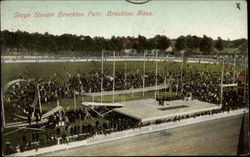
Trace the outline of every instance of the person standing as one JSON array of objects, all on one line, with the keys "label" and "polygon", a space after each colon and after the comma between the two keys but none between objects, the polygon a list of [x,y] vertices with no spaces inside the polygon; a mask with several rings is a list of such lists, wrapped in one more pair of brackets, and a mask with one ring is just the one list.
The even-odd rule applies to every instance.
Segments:
[{"label": "person standing", "polygon": [[27,142],[26,137],[27,136],[23,136],[22,138],[24,146],[25,145],[26,145]]},{"label": "person standing", "polygon": [[28,118],[28,122],[30,126],[31,124],[31,118],[29,113]]}]

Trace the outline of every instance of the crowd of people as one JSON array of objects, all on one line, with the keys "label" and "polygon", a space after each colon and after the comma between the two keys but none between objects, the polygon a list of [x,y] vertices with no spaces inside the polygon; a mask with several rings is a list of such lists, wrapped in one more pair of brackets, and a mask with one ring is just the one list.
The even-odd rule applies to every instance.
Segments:
[{"label": "crowd of people", "polygon": [[[90,121],[93,123],[85,123],[83,120],[86,114],[82,108],[78,108],[80,109],[74,110],[62,111],[54,113],[54,114],[49,116],[47,123],[41,124],[33,127],[44,128],[44,131],[32,131],[23,135],[21,140],[15,144],[10,142],[4,146],[5,154],[9,154],[19,152],[16,150],[17,146],[20,152],[40,147],[48,146],[53,145],[57,143],[57,138],[62,138],[60,143],[67,143],[73,140],[81,140],[86,139],[93,136],[97,134],[109,134],[112,132],[120,131],[132,128],[137,128],[142,124],[139,121],[127,116],[113,112],[109,114],[103,120],[98,120],[98,116],[96,112],[92,112],[92,110],[88,111],[94,119]],[[71,139],[66,137],[73,137],[77,135],[77,139]],[[103,109],[101,108],[96,108],[97,112]],[[58,124],[63,121],[65,125],[60,125]],[[47,131],[49,130],[55,130],[53,131]]]},{"label": "crowd of people", "polygon": [[[41,102],[44,103],[51,101],[55,101],[58,99],[69,98],[73,98],[74,94],[74,91],[81,92],[101,92],[101,81],[103,77],[103,91],[111,91],[113,88],[113,84],[114,78],[108,74],[110,72],[104,73],[104,77],[101,76],[102,74],[98,72],[86,75],[80,76],[74,76],[67,82],[61,85],[54,82],[54,80],[46,80],[43,78],[33,80],[38,84],[41,98]],[[173,91],[179,91],[184,90],[181,92],[192,92],[199,97],[198,93],[210,93],[209,95],[216,92],[220,89],[219,87],[221,74],[214,72],[215,73],[207,72],[196,72],[189,70],[191,71],[183,71],[182,78],[181,81],[180,72],[174,73],[169,72],[168,74],[161,73],[157,75],[157,83],[158,85],[162,84],[170,78],[173,80],[170,85]],[[134,89],[143,87],[143,75],[137,74],[130,74],[125,77],[124,72],[116,72],[115,77],[115,90],[121,90],[134,88]],[[156,77],[155,72],[147,72],[145,75],[145,87],[154,86],[156,83]],[[226,76],[225,74],[224,83],[232,82],[231,75],[233,74],[229,73]],[[17,93],[16,87],[11,90],[12,95],[16,98],[21,93]],[[30,96],[35,93],[29,92],[27,98],[31,100],[33,99]],[[27,89],[19,91],[27,94]],[[27,105],[31,101],[25,101]]]},{"label": "crowd of people", "polygon": [[[41,104],[48,102],[55,101],[59,99],[72,98],[74,97],[74,92],[84,93],[99,92],[101,91],[101,84],[103,79],[103,91],[109,91],[113,90],[113,81],[115,81],[115,90],[134,89],[143,87],[143,75],[138,73],[125,74],[124,71],[116,71],[115,78],[113,78],[110,71],[105,71],[103,75],[99,72],[94,72],[81,75],[79,74],[71,75],[70,79],[62,84],[55,82],[57,81],[44,78],[28,78],[38,85]],[[183,70],[182,75],[180,71],[173,71],[159,72],[156,78],[155,72],[145,72],[145,87],[155,86],[157,77],[157,85],[166,84],[167,90],[171,92],[175,92],[183,98],[191,92],[193,99],[199,100],[217,104],[221,103],[220,87],[221,81],[221,72],[198,71],[195,68],[187,70]],[[16,113],[31,117],[33,110],[31,106],[36,90],[33,85],[27,84],[24,86],[17,83],[11,87],[8,91],[6,104],[12,106]],[[225,95],[223,102],[225,104],[241,103],[234,95]],[[232,72],[224,72],[223,84],[233,83],[234,80]]]}]

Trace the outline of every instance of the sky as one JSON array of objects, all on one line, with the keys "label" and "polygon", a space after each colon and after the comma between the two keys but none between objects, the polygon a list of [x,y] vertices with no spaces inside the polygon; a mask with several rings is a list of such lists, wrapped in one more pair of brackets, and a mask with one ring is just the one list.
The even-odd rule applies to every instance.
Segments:
[{"label": "sky", "polygon": [[[132,36],[137,37],[139,34],[149,38],[153,37],[158,34],[167,36],[172,39],[176,38],[182,35],[196,35],[202,37],[204,34],[215,39],[219,36],[223,39],[227,40],[228,39],[232,40],[242,38],[247,38],[247,3],[243,0],[220,0],[216,1],[200,0],[186,0],[182,1],[166,0],[152,0],[146,4],[140,5],[132,4],[123,0],[98,0],[92,1],[88,0],[82,1],[34,1],[36,0],[28,1],[23,0],[21,1],[1,1],[1,30],[5,30],[14,31],[18,30],[32,33],[36,32],[43,33],[47,32],[50,34],[59,35],[63,34],[88,35],[92,37],[97,36],[102,36],[109,39],[112,36]],[[141,10],[148,12],[152,12],[152,16],[107,16],[107,11],[118,12],[126,11],[129,12],[133,12],[135,15]],[[75,12],[84,13],[84,17],[59,17],[57,16],[60,11],[67,13]],[[54,13],[54,17],[44,17],[36,18],[32,16],[36,13],[34,12],[47,13]],[[16,13],[31,14],[31,18],[25,18],[15,17]],[[87,16],[89,11],[96,12],[100,12],[102,16],[92,17]],[[237,7],[236,3],[240,3],[240,11]]]}]

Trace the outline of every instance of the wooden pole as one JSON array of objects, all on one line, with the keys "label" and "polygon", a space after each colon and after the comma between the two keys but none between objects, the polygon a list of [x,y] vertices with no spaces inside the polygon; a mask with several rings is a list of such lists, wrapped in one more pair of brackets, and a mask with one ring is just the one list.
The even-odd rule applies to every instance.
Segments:
[{"label": "wooden pole", "polygon": [[101,67],[101,76],[102,74],[101,81],[101,102],[102,104],[103,92],[103,52],[102,50],[102,54]]},{"label": "wooden pole", "polygon": [[[127,74],[127,64],[128,60],[127,62],[128,56],[126,56],[125,67],[125,92],[127,89],[126,90],[127,82],[127,78],[126,80]],[[125,95],[124,97],[124,102],[125,100]]]},{"label": "wooden pole", "polygon": [[156,77],[155,86],[155,98],[156,100],[157,90],[157,82],[158,84],[157,77],[158,72],[157,74],[158,64],[157,60],[158,56],[158,51],[156,51],[156,69],[155,73]]},{"label": "wooden pole", "polygon": [[37,85],[38,95],[38,100],[40,113],[42,113],[41,102],[40,98],[41,100],[40,95],[39,84]]},{"label": "wooden pole", "polygon": [[74,91],[74,107],[76,110],[76,101],[75,90]]},{"label": "wooden pole", "polygon": [[114,104],[114,100],[115,88],[115,50],[113,53],[113,102]]},{"label": "wooden pole", "polygon": [[183,89],[182,85],[182,81],[183,75],[182,77],[183,73],[183,67],[184,57],[184,53],[182,53],[182,58],[181,71],[181,96],[182,94],[182,87]]},{"label": "wooden pole", "polygon": [[144,56],[143,61],[144,59],[143,63],[144,61],[143,68],[143,98],[144,96],[145,81],[145,50],[144,52]]},{"label": "wooden pole", "polygon": [[244,89],[244,97],[243,102],[246,103],[246,92],[247,78],[247,66],[246,65],[247,61],[247,57],[245,60],[245,66],[244,64],[245,68],[245,76],[244,80],[245,78]]},{"label": "wooden pole", "polygon": [[236,61],[237,55],[236,57],[236,53],[235,51],[234,58],[234,63],[233,76],[234,79],[233,82],[234,84],[236,80],[235,69],[236,71]]},{"label": "wooden pole", "polygon": [[224,73],[224,56],[223,58],[223,63],[222,67],[221,80],[221,103],[220,103],[222,107],[223,99],[223,87]]}]

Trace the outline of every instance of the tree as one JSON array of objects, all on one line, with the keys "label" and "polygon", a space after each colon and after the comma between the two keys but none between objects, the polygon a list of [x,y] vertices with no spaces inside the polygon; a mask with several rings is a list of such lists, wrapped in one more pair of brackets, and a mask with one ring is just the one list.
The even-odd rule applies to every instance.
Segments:
[{"label": "tree", "polygon": [[154,45],[156,46],[153,46],[157,49],[164,50],[170,46],[170,41],[166,36],[162,35],[156,35],[154,38]]},{"label": "tree", "polygon": [[146,37],[139,35],[138,36],[138,44],[137,51],[139,52],[143,52],[144,49],[147,49],[147,44],[148,46]]},{"label": "tree", "polygon": [[224,48],[223,42],[221,38],[222,37],[218,37],[216,42],[215,43],[215,48],[220,51],[222,51]]},{"label": "tree", "polygon": [[204,35],[201,41],[200,46],[201,51],[205,52],[205,54],[208,54],[212,52],[213,48],[213,39],[208,37],[205,35]]},{"label": "tree", "polygon": [[177,38],[176,42],[175,47],[178,51],[185,50],[187,48],[187,44],[186,39],[184,36],[181,36]]},{"label": "tree", "polygon": [[239,48],[239,50],[243,55],[247,56],[247,46],[248,48],[247,43],[243,43]]},{"label": "tree", "polygon": [[192,36],[190,35],[189,34],[186,38],[187,49],[188,48],[190,50],[194,49],[194,41]]},{"label": "tree", "polygon": [[149,40],[148,38],[148,50],[150,50],[154,49],[154,45],[155,43],[154,38],[150,38]]},{"label": "tree", "polygon": [[196,36],[192,36],[193,44],[193,48],[200,48],[201,38]]}]

